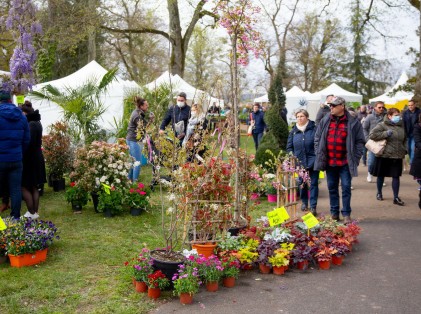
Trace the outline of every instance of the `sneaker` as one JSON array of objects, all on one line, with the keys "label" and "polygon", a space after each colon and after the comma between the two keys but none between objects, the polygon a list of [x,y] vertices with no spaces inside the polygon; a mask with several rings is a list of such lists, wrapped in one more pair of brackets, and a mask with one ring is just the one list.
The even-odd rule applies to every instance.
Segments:
[{"label": "sneaker", "polygon": [[343,217],[344,219],[344,224],[346,225],[352,222],[351,217],[349,216],[345,216]]},{"label": "sneaker", "polygon": [[31,214],[28,210],[23,216],[27,218],[36,219],[35,216],[37,214]]},{"label": "sneaker", "polygon": [[40,217],[38,213],[37,212],[33,214],[33,219],[38,219]]},{"label": "sneaker", "polygon": [[393,204],[395,204],[400,206],[404,206],[404,202],[398,197],[396,197],[395,199],[394,197]]},{"label": "sneaker", "polygon": [[383,201],[383,197],[382,194],[378,193],[377,192],[376,198],[377,200],[382,201]]},{"label": "sneaker", "polygon": [[367,176],[367,182],[371,183],[372,181],[372,176],[373,175],[369,174]]},{"label": "sneaker", "polygon": [[318,214],[317,213],[317,212],[316,208],[310,208],[310,211],[316,218]]},{"label": "sneaker", "polygon": [[383,183],[383,187],[387,186],[386,185],[386,183]]}]

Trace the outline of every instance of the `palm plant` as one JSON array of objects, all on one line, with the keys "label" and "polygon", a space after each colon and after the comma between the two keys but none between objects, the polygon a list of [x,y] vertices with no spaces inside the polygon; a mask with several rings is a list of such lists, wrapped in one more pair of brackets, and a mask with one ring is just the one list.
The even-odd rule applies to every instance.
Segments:
[{"label": "palm plant", "polygon": [[59,89],[51,85],[47,85],[39,91],[34,91],[30,93],[34,98],[41,99],[45,99],[54,102],[62,108],[65,120],[71,127],[71,135],[75,142],[88,144],[95,140],[101,139],[101,134],[104,133],[99,124],[99,120],[101,116],[107,109],[100,99],[100,95],[107,91],[108,86],[113,82],[116,76],[117,69],[109,70],[102,78],[98,85],[95,78],[90,79],[80,86],[75,88],[70,87],[66,87]]}]

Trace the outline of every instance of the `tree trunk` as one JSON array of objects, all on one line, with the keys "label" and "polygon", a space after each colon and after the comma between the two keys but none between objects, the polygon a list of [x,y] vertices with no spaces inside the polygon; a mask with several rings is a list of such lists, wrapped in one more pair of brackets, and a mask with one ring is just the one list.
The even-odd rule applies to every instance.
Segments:
[{"label": "tree trunk", "polygon": [[183,44],[184,40],[182,36],[182,31],[180,23],[180,17],[178,5],[178,0],[167,0],[168,11],[169,15],[169,32],[171,45],[171,49],[170,70],[173,75],[177,74],[183,77],[184,75],[185,53]]}]

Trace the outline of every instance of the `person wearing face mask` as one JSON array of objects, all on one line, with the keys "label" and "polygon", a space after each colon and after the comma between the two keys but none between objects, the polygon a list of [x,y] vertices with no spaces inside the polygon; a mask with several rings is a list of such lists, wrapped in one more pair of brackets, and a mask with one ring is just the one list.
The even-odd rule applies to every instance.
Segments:
[{"label": "person wearing face mask", "polygon": [[400,178],[402,174],[403,164],[403,160],[407,152],[406,141],[406,136],[402,119],[401,120],[400,111],[396,108],[390,108],[384,118],[384,120],[371,130],[369,137],[371,140],[378,141],[386,139],[386,145],[382,154],[375,157],[373,168],[371,174],[377,177],[377,192],[376,199],[383,202],[383,196],[382,191],[384,179],[386,177],[392,177],[393,203],[400,206],[404,206],[404,202],[399,198]]},{"label": "person wearing face mask", "polygon": [[185,93],[181,92],[177,97],[176,105],[171,106],[168,110],[162,122],[160,127],[159,134],[162,135],[165,133],[165,128],[171,123],[176,136],[180,140],[180,144],[181,144],[185,136],[187,130],[187,126],[190,115],[190,106],[187,105],[186,101],[187,97]]}]

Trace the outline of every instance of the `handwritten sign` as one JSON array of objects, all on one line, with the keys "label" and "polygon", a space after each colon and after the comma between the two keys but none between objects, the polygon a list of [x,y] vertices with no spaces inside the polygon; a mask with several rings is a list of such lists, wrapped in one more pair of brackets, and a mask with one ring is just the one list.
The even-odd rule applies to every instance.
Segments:
[{"label": "handwritten sign", "polygon": [[107,185],[102,183],[102,184],[104,188],[104,190],[106,194],[110,194],[110,192],[111,186]]},{"label": "handwritten sign", "polygon": [[270,226],[274,226],[280,224],[286,220],[289,219],[289,216],[285,208],[283,207],[281,207],[267,213],[267,218],[268,216]]},{"label": "handwritten sign", "polygon": [[314,227],[319,224],[319,222],[315,216],[311,213],[309,213],[301,217],[303,221],[304,224],[310,229]]},{"label": "handwritten sign", "polygon": [[23,95],[17,95],[16,97],[18,105],[19,104],[24,104],[25,98],[25,96]]},{"label": "handwritten sign", "polygon": [[5,230],[7,227],[2,218],[0,216],[0,231],[3,230]]}]

